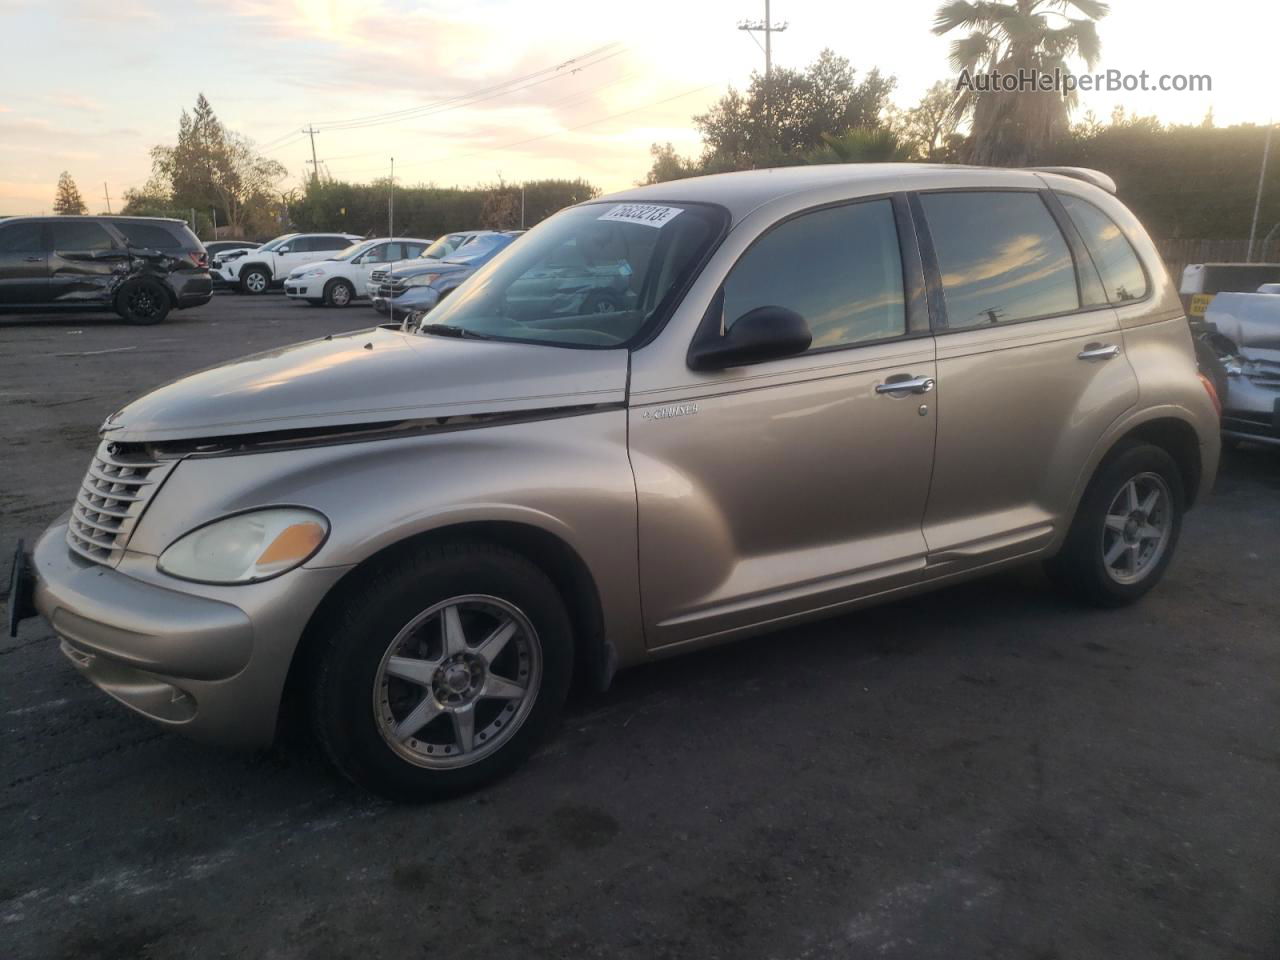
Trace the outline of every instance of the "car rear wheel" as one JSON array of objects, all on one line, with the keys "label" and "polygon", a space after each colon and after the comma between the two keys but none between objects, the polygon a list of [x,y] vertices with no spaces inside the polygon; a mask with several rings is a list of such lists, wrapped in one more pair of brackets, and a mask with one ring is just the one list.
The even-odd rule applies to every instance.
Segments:
[{"label": "car rear wheel", "polygon": [[347,281],[340,279],[334,279],[327,284],[324,291],[324,301],[328,306],[343,307],[350,305],[355,296],[354,287]]},{"label": "car rear wheel", "polygon": [[133,280],[125,284],[116,297],[116,312],[127,322],[138,325],[151,325],[161,323],[167,315],[171,307],[171,299],[164,286],[153,280]]},{"label": "car rear wheel", "polygon": [[255,267],[247,270],[241,275],[241,288],[247,293],[255,295],[265,294],[269,289],[271,277],[263,268]]},{"label": "car rear wheel", "polygon": [[1122,450],[1103,463],[1086,489],[1061,552],[1045,565],[1051,577],[1077,597],[1101,606],[1121,606],[1135,601],[1159,583],[1172,557],[1181,529],[1185,501],[1181,475],[1172,457],[1163,448],[1140,442]]},{"label": "car rear wheel", "polygon": [[354,783],[392,799],[418,801],[453,795],[485,785],[519,766],[558,717],[569,687],[573,663],[573,640],[568,616],[553,583],[535,566],[514,552],[484,544],[437,545],[373,571],[348,593],[323,636],[312,689],[312,720],[317,737],[334,765]]}]

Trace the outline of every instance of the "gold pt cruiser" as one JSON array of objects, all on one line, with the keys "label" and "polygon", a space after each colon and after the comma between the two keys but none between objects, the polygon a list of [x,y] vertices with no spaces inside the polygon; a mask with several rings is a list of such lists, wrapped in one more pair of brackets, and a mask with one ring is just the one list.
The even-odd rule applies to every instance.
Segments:
[{"label": "gold pt cruiser", "polygon": [[74,504],[37,542],[12,606],[47,617],[69,661],[104,692],[163,725],[207,740],[254,746],[271,741],[283,703],[306,703],[316,737],[345,776],[387,796],[425,799],[475,787],[517,766],[555,722],[572,681],[602,689],[619,668],[929,589],[1036,559],[1078,596],[1106,606],[1133,602],[1158,583],[1174,552],[1184,512],[1209,491],[1220,456],[1216,396],[1198,372],[1180,299],[1150,239],[1104,175],[1082,169],[1000,170],[901,165],[836,165],[721,175],[646,187],[566,209],[527,233],[422,319],[294,345],[202,371],[156,390],[109,417]]}]

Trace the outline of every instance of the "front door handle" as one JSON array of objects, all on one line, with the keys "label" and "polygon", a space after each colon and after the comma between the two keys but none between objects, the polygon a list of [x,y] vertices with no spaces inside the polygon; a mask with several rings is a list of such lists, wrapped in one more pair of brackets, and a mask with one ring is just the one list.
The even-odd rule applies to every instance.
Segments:
[{"label": "front door handle", "polygon": [[24,258],[24,262],[29,262],[33,263],[38,262],[42,262],[47,258],[39,256],[29,256]]},{"label": "front door handle", "polygon": [[923,377],[913,377],[908,374],[901,374],[890,378],[875,387],[875,393],[893,396],[904,396],[911,393],[918,394],[925,394],[931,392],[937,384],[933,378]]},{"label": "front door handle", "polygon": [[1087,344],[1085,348],[1077,355],[1079,359],[1088,361],[1112,359],[1120,354],[1120,347],[1116,345],[1104,344],[1095,342]]}]

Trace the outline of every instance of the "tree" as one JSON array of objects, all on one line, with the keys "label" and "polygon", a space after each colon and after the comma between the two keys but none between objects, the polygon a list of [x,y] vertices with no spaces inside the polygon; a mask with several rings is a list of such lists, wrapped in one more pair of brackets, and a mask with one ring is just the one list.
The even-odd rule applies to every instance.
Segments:
[{"label": "tree", "polygon": [[910,145],[903,143],[895,132],[886,127],[854,127],[839,135],[822,134],[823,146],[811,152],[807,160],[812,163],[861,163],[898,162],[913,159],[913,149]]},{"label": "tree", "polygon": [[208,100],[200,93],[192,113],[182,111],[176,144],[152,147],[153,173],[145,193],[153,198],[164,195],[173,208],[207,211],[213,208],[219,212],[219,220],[237,234],[269,232],[274,229],[276,218],[276,185],[288,173],[281,164],[256,152],[251,141],[225,127],[217,118]]},{"label": "tree", "polygon": [[822,134],[836,134],[853,128],[878,126],[896,81],[874,69],[859,80],[849,61],[826,48],[804,71],[777,67],[772,72],[767,101],[764,76],[753,72],[745,94],[732,88],[709,110],[693,119],[705,142],[700,173],[742,169],[801,161],[806,152],[822,146]]},{"label": "tree", "polygon": [[[937,35],[968,29],[970,33],[953,41],[950,59],[964,84],[956,108],[960,116],[972,119],[972,133],[964,157],[970,162],[989,165],[1023,166],[1039,161],[1059,138],[1067,133],[1069,113],[1076,103],[1074,94],[1055,90],[986,91],[972,81],[998,71],[1003,74],[1070,74],[1069,61],[1079,55],[1092,70],[1101,52],[1095,23],[1109,12],[1109,5],[1099,0],[1012,0],[1008,2],[972,2],[953,0],[938,8],[933,29]],[[1073,8],[1084,16],[1075,20],[1066,14]]]},{"label": "tree", "polygon": [[901,141],[913,150],[919,158],[930,161],[946,161],[952,159],[960,138],[957,131],[962,118],[956,109],[957,93],[953,84],[939,80],[928,89],[918,104],[902,112],[893,125]]},{"label": "tree", "polygon": [[650,148],[652,163],[643,183],[652,184],[687,178],[699,174],[697,161],[679,156],[671,143],[661,144],[653,143]]},{"label": "tree", "polygon": [[59,215],[84,215],[87,211],[87,207],[72,177],[67,171],[63,171],[60,175],[57,186],[57,191],[53,206],[55,213]]}]

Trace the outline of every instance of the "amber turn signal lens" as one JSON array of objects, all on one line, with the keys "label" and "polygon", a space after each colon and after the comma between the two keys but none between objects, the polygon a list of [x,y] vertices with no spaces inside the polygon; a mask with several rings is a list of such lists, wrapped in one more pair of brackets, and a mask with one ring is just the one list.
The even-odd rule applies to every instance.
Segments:
[{"label": "amber turn signal lens", "polygon": [[280,532],[260,555],[255,565],[261,572],[270,572],[278,567],[291,566],[306,559],[319,547],[325,536],[326,532],[323,526],[317,522],[309,521],[290,525]]}]

